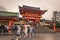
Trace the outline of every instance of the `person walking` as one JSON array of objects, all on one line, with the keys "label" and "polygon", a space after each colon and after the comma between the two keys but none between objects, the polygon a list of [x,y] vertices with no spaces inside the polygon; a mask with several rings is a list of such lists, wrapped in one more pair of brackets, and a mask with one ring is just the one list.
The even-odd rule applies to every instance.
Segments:
[{"label": "person walking", "polygon": [[29,28],[29,38],[34,37],[34,28],[35,27],[31,26]]},{"label": "person walking", "polygon": [[24,35],[25,33],[24,38],[28,37],[28,25],[26,24],[24,24],[23,29]]},{"label": "person walking", "polygon": [[20,25],[17,25],[17,36],[16,40],[19,40],[17,39],[21,38],[21,29]]}]

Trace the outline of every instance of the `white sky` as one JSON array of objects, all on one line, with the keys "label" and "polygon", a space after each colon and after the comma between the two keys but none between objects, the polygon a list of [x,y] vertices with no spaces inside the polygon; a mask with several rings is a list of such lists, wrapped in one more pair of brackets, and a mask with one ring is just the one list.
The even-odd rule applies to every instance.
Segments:
[{"label": "white sky", "polygon": [[55,10],[60,11],[60,0],[0,0],[0,10],[12,12],[18,12],[19,11],[18,6],[18,5],[23,6],[21,5],[26,5],[36,7],[40,7],[41,10],[49,10],[44,14],[42,16],[42,18],[44,18],[48,20],[51,20],[53,12],[53,11],[57,11]]}]

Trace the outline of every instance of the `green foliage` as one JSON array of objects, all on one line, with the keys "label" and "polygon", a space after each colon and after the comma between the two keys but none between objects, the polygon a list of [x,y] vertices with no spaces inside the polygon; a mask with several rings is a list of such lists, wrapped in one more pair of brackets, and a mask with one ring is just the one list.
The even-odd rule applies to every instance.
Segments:
[{"label": "green foliage", "polygon": [[59,28],[60,28],[60,23],[58,22],[56,22],[56,27]]}]

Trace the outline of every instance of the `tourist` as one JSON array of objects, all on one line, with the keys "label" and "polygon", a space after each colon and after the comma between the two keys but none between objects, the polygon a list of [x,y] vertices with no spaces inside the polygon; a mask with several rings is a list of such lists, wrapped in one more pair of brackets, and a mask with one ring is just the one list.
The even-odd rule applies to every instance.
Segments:
[{"label": "tourist", "polygon": [[6,24],[4,28],[6,34],[7,31],[8,33],[8,26]]},{"label": "tourist", "polygon": [[25,33],[24,38],[28,37],[28,25],[26,24],[24,24],[23,29],[24,35]]},{"label": "tourist", "polygon": [[2,26],[2,33],[5,33],[5,29],[4,31],[5,27],[3,23],[1,26]]},{"label": "tourist", "polygon": [[0,23],[0,33],[2,33],[2,27]]},{"label": "tourist", "polygon": [[34,37],[34,28],[32,24],[29,29],[29,38]]},{"label": "tourist", "polygon": [[17,27],[17,36],[16,40],[19,40],[17,39],[21,38],[21,28],[19,24]]}]

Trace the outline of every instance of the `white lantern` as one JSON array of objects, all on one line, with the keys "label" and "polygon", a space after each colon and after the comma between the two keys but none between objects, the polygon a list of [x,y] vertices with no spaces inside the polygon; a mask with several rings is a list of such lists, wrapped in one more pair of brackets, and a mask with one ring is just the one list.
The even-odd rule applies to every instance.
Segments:
[{"label": "white lantern", "polygon": [[20,18],[24,17],[20,14],[20,13],[19,11],[18,16]]}]

